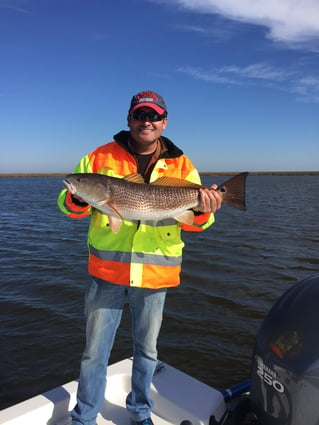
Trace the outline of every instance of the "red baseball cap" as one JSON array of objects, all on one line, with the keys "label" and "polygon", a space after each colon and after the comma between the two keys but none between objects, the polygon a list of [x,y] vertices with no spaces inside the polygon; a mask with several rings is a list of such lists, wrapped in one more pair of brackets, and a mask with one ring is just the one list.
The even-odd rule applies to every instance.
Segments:
[{"label": "red baseball cap", "polygon": [[152,91],[143,91],[133,96],[131,102],[129,112],[130,113],[134,112],[137,109],[143,106],[146,106],[151,108],[155,110],[157,113],[162,114],[167,111],[167,109],[163,97],[158,94]]}]

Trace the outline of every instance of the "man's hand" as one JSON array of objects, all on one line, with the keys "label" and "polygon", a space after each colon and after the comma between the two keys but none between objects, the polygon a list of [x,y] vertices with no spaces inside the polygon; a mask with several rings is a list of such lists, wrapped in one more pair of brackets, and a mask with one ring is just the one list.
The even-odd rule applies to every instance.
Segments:
[{"label": "man's hand", "polygon": [[221,208],[222,202],[222,198],[219,192],[216,190],[218,186],[216,185],[212,185],[210,189],[200,189],[199,198],[199,205],[195,208],[193,209],[196,211],[200,211],[205,213],[208,212],[214,213],[219,209]]}]

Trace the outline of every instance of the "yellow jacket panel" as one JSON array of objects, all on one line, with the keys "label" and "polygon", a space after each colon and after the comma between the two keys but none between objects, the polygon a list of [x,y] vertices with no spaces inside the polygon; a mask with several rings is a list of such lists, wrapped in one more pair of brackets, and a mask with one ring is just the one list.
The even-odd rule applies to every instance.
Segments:
[{"label": "yellow jacket panel", "polygon": [[[194,216],[194,223],[190,225],[179,224],[175,219],[167,219],[160,221],[123,221],[120,231],[116,234],[111,231],[108,222],[108,217],[90,206],[74,202],[70,193],[63,189],[58,197],[58,205],[62,212],[73,218],[82,218],[90,215],[91,219],[88,234],[88,243],[89,255],[88,268],[89,274],[100,279],[123,285],[152,288],[171,287],[179,285],[182,259],[182,251],[184,244],[181,238],[181,230],[194,231],[202,231],[214,222],[214,215],[209,213],[201,213]],[[114,141],[99,147],[81,159],[74,171],[76,173],[99,173],[121,178],[130,174],[138,172],[138,165],[135,157],[129,147],[129,132],[123,131],[114,137]],[[200,184],[200,176],[189,159],[169,139],[162,137],[156,155],[153,159],[148,179],[151,183],[164,175],[188,180]]]}]

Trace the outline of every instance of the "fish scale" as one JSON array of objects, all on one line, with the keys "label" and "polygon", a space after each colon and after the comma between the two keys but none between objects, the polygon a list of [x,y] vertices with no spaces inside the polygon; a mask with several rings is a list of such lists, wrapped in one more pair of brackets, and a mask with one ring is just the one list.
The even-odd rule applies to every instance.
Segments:
[{"label": "fish scale", "polygon": [[114,190],[112,190],[113,201],[118,211],[123,211],[123,216],[132,219],[141,219],[141,214],[145,220],[149,219],[151,220],[171,217],[173,212],[175,214],[189,208],[195,207],[198,203],[198,189],[185,188],[185,191],[180,188],[151,185],[143,185],[128,182],[129,186],[123,180],[123,184],[116,183]]}]

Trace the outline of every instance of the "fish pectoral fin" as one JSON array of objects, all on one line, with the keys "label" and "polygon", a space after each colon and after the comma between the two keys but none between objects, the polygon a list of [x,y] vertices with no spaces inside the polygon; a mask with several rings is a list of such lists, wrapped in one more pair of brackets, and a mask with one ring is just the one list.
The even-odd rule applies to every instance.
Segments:
[{"label": "fish pectoral fin", "polygon": [[188,181],[187,180],[174,177],[173,177],[164,176],[149,184],[153,185],[168,186],[178,187],[193,188],[197,189],[204,188],[205,188],[205,186]]},{"label": "fish pectoral fin", "polygon": [[112,212],[112,214],[108,214],[109,224],[111,229],[114,233],[118,233],[121,227],[123,218],[122,216],[114,206],[112,203],[109,203],[108,206],[109,210],[113,211]]},{"label": "fish pectoral fin", "polygon": [[105,205],[109,205],[108,204],[107,200],[103,199],[99,200],[100,199],[96,200],[95,199],[95,203],[99,208],[103,208]]},{"label": "fish pectoral fin", "polygon": [[141,184],[145,184],[145,181],[142,175],[138,173],[133,173],[124,177],[123,179],[127,181]]},{"label": "fish pectoral fin", "polygon": [[120,229],[122,224],[122,220],[120,218],[110,215],[108,215],[109,223],[111,229],[113,233],[118,233]]},{"label": "fish pectoral fin", "polygon": [[193,211],[189,210],[188,210],[186,211],[185,211],[179,215],[175,217],[174,216],[175,220],[176,220],[184,224],[192,225],[194,221],[194,215]]}]

